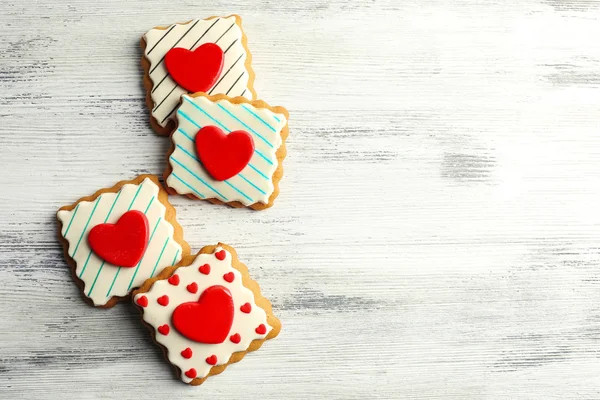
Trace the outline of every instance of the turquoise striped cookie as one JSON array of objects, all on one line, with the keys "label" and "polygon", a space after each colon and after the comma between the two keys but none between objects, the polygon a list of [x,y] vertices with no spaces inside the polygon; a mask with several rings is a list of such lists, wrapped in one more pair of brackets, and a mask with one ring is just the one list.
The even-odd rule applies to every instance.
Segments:
[{"label": "turquoise striped cookie", "polygon": [[279,193],[279,182],[283,175],[282,163],[286,155],[285,141],[288,135],[288,111],[282,107],[271,107],[263,101],[253,101],[240,97],[232,98],[222,95],[211,96],[201,93],[190,95],[183,95],[178,109],[175,114],[176,128],[171,136],[172,146],[165,175],[165,182],[170,193],[175,193],[220,204],[224,203],[234,207],[247,207],[258,210],[270,207]]},{"label": "turquoise striped cookie", "polygon": [[63,207],[57,213],[60,239],[63,245],[65,256],[71,268],[75,280],[86,299],[95,306],[107,308],[114,306],[118,301],[129,296],[132,290],[140,286],[146,280],[157,275],[166,267],[176,265],[190,252],[188,244],[183,240],[182,230],[175,217],[175,210],[167,200],[168,195],[155,176],[143,175],[133,180],[120,182],[111,188],[100,190],[90,197],[84,197],[72,205]]}]

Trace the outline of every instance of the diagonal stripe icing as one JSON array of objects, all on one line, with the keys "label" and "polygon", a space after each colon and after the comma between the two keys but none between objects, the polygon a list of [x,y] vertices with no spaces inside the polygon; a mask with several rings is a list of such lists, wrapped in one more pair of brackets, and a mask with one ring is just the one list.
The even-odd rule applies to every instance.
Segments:
[{"label": "diagonal stripe icing", "polygon": [[[181,258],[181,246],[173,239],[174,227],[164,218],[166,210],[160,201],[155,200],[159,193],[159,187],[148,178],[138,185],[126,184],[116,193],[107,192],[90,202],[80,202],[74,211],[58,211],[58,217],[62,224],[62,234],[69,243],[68,253],[76,262],[76,274],[85,284],[84,293],[98,306],[106,304],[112,296],[126,296],[132,288],[137,287],[153,274],[154,270],[156,274],[166,267],[177,263]],[[120,268],[105,262],[92,252],[87,242],[87,235],[94,226],[103,223],[114,223],[129,209],[145,212],[151,227],[156,227],[153,240],[147,249],[142,260],[137,268]],[[80,237],[83,237],[76,253],[75,248]]]},{"label": "diagonal stripe icing", "polygon": [[176,84],[169,75],[164,64],[164,58],[167,52],[173,47],[180,47],[193,50],[206,43],[217,43],[225,52],[222,72],[216,84],[210,90],[213,94],[229,92],[230,96],[245,96],[251,99],[251,93],[248,89],[249,72],[245,65],[247,55],[242,42],[242,31],[234,16],[225,18],[215,18],[207,20],[197,19],[184,24],[174,24],[162,29],[152,29],[143,36],[146,43],[145,56],[150,63],[149,76],[153,83],[151,95],[154,104],[152,114],[161,126],[165,127],[169,120],[175,118],[175,114],[181,95],[188,92]]},{"label": "diagonal stripe icing", "polygon": [[[257,108],[249,104],[233,104],[226,100],[213,102],[203,96],[192,98],[184,94],[182,104],[177,113],[178,128],[171,137],[174,145],[174,150],[169,160],[173,172],[167,177],[167,184],[180,194],[195,194],[202,198],[216,198],[225,202],[238,201],[247,206],[258,202],[266,204],[274,189],[272,178],[278,166],[276,151],[281,145],[281,131],[288,122],[283,114],[276,114],[267,109]],[[206,172],[197,158],[194,140],[199,128],[208,125],[217,126],[227,133],[237,130],[249,131],[254,140],[255,152],[247,166],[237,175],[225,181],[216,181]]]}]

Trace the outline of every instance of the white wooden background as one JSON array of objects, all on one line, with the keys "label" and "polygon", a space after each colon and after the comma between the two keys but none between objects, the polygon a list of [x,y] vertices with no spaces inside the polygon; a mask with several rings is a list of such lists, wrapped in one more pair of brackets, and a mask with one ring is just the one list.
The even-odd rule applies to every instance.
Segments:
[{"label": "white wooden background", "polygon": [[[362,0],[201,0],[68,0],[2,0],[0,10],[0,183],[0,399],[103,399],[575,399],[600,397],[600,0]],[[289,109],[291,130],[281,194],[270,211],[253,212],[172,197],[192,249],[222,241],[235,246],[284,324],[280,337],[196,389],[178,382],[129,303],[107,311],[87,307],[73,283],[56,238],[55,210],[97,190],[142,173],[162,173],[169,142],[150,131],[141,80],[139,36],[154,25],[235,12],[242,16],[253,56],[259,97]]]}]

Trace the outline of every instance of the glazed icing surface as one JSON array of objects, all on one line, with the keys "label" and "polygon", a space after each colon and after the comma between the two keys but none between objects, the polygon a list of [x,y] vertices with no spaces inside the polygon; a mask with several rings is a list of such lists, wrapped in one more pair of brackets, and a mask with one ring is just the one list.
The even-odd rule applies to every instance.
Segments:
[{"label": "glazed icing surface", "polygon": [[206,43],[214,43],[221,47],[224,53],[223,66],[222,71],[215,84],[206,93],[211,94],[225,94],[231,97],[240,96],[252,99],[252,94],[248,87],[250,75],[245,65],[247,54],[242,42],[243,33],[234,16],[224,18],[219,17],[207,20],[197,19],[184,24],[177,23],[161,29],[155,28],[147,32],[143,37],[146,42],[145,56],[150,63],[149,74],[153,84],[151,91],[151,97],[155,107],[150,111],[160,126],[165,127],[169,121],[174,117],[181,95],[189,92],[177,84],[168,73],[164,61],[165,56],[171,48],[178,47],[194,50]]},{"label": "glazed icing surface", "polygon": [[[176,113],[178,128],[172,135],[171,139],[175,148],[169,159],[172,171],[165,182],[179,194],[192,194],[200,198],[216,198],[225,202],[238,201],[247,206],[256,203],[267,203],[274,190],[273,175],[278,165],[276,152],[282,144],[281,132],[287,124],[286,115],[274,113],[268,109],[255,107],[250,104],[234,104],[225,99],[214,102],[203,96],[193,97],[183,95],[181,105]],[[247,166],[238,174],[224,181],[214,180],[202,166],[196,154],[195,141],[196,134],[203,126],[216,126],[227,133],[238,130],[243,130],[251,134],[254,142],[255,150]]]},{"label": "glazed icing surface", "polygon": [[[178,263],[181,259],[182,248],[173,238],[174,228],[165,218],[166,207],[158,200],[159,188],[152,180],[147,178],[138,185],[126,184],[116,193],[103,193],[93,201],[81,201],[72,211],[60,210],[57,215],[62,224],[61,235],[69,242],[68,255],[76,261],[76,274],[84,283],[84,294],[91,299],[96,306],[105,305],[112,296],[125,296],[133,289],[138,287],[147,279],[161,272],[164,268]],[[136,267],[128,268],[114,266],[100,259],[90,248],[87,237],[91,229],[98,224],[109,223],[114,224],[128,210],[138,210],[145,214],[149,223],[150,235],[148,245],[142,258]]]}]

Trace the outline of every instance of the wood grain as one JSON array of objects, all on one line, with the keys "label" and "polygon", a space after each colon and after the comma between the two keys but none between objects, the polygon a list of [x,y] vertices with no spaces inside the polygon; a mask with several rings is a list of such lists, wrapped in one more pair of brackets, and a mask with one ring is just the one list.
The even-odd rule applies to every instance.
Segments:
[{"label": "wood grain", "polygon": [[[600,185],[598,157],[600,153],[600,3],[596,0],[422,0],[417,2],[322,0],[292,1],[91,1],[7,0],[0,9],[4,26],[0,48],[0,181],[0,281],[2,328],[0,344],[0,398],[101,399],[119,398],[372,399],[600,399]],[[169,367],[147,335],[132,305],[121,304],[107,311],[90,308],[81,299],[55,237],[57,209],[114,182],[144,173],[161,174],[170,142],[150,131],[141,78],[139,36],[153,26],[199,17],[236,12],[243,17],[256,75],[255,89],[267,103],[284,105],[290,111],[290,133],[281,192],[274,207],[260,212],[216,206],[179,197],[171,198],[192,251],[221,240],[234,246],[284,326],[279,337],[199,388],[189,388],[171,377]]]}]

